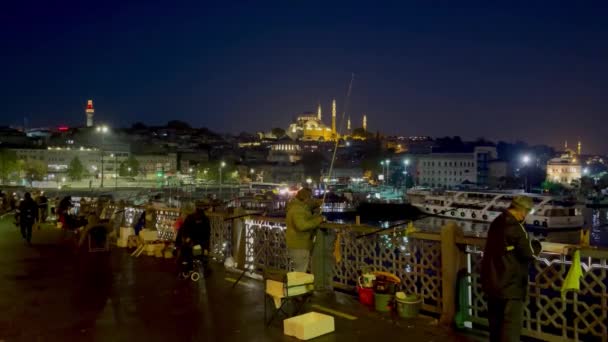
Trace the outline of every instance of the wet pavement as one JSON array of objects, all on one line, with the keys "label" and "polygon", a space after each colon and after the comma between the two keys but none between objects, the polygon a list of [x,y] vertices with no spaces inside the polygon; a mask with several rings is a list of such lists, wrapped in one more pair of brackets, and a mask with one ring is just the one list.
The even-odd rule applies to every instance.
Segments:
[{"label": "wet pavement", "polygon": [[[21,238],[18,230],[7,217],[0,222],[0,341],[298,341],[282,334],[282,325],[279,321],[265,328],[262,282],[245,278],[232,290],[233,280],[239,275],[225,272],[220,265],[215,265],[211,276],[196,283],[176,279],[174,261],[144,256],[132,259],[125,249],[113,249],[110,254],[96,253],[76,254],[62,242],[60,231],[51,228],[33,232],[33,246],[28,246]],[[335,332],[318,338],[313,341],[369,341],[378,340],[441,341],[472,341],[472,339],[457,335],[437,325],[436,320],[425,317],[413,320],[392,319],[390,315],[373,312],[357,303],[353,297],[339,293],[330,298],[315,297],[313,303],[356,317],[353,321],[341,315],[335,317]]]}]

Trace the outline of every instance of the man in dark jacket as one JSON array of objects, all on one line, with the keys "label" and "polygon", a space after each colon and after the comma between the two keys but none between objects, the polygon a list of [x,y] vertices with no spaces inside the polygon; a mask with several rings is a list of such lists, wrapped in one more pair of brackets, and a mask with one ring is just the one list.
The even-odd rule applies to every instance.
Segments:
[{"label": "man in dark jacket", "polygon": [[22,237],[29,243],[31,243],[32,227],[38,218],[38,207],[37,203],[33,200],[30,193],[26,192],[24,196],[24,200],[20,202],[19,208],[19,212],[20,226]]},{"label": "man in dark jacket", "polygon": [[526,196],[517,196],[513,200],[509,208],[492,222],[489,229],[482,261],[481,280],[483,289],[488,297],[488,316],[490,328],[490,342],[520,341],[520,333],[522,325],[524,305],[527,294],[529,265],[536,255],[540,254],[540,244],[535,242],[535,249],[533,249],[523,224],[527,215],[533,207],[533,202],[531,198]]},{"label": "man in dark jacket", "polygon": [[[202,252],[208,254],[210,246],[210,222],[205,213],[203,208],[198,208],[195,212],[187,216],[178,232],[176,239],[176,246],[179,250],[178,264],[186,266],[181,270],[187,272],[193,270],[193,247],[199,245],[201,246]],[[209,273],[206,260],[209,258],[203,257],[205,269],[204,270]]]}]

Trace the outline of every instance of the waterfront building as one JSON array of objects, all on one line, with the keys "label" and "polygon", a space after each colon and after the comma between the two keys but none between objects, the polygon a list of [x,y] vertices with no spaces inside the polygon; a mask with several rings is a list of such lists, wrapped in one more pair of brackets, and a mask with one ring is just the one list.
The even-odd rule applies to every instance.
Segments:
[{"label": "waterfront building", "polygon": [[572,153],[564,153],[559,157],[551,159],[547,162],[547,180],[553,182],[562,184],[567,186],[572,185],[573,182],[579,181],[582,175],[582,167],[580,159]]},{"label": "waterfront building", "polygon": [[268,160],[269,162],[286,164],[291,163],[295,163],[301,160],[301,156],[302,152],[300,145],[296,142],[289,139],[282,139],[270,145],[270,151],[268,154]]},{"label": "waterfront building", "polygon": [[497,160],[497,152],[495,147],[491,146],[479,146],[473,148],[472,152],[452,152],[432,153],[424,155],[419,155],[416,161],[416,171],[415,180],[417,184],[437,188],[453,188],[458,186],[469,185],[485,186],[489,184],[491,179],[506,176],[506,165],[502,165],[504,162]]},{"label": "waterfront building", "polygon": [[160,175],[162,176],[176,173],[177,169],[177,153],[167,153],[165,154],[138,154],[133,156],[139,165],[139,171],[144,178],[154,179]]}]

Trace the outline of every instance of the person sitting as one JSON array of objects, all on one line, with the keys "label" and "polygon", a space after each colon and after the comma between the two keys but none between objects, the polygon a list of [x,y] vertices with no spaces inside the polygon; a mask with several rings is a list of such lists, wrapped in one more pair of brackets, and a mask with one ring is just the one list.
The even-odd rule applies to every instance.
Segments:
[{"label": "person sitting", "polygon": [[[208,255],[210,240],[210,223],[203,208],[197,208],[195,212],[187,216],[182,226],[178,231],[176,242],[176,247],[178,250],[178,255],[177,262],[182,268],[182,272],[188,272],[193,270],[194,266],[194,262],[193,247],[199,245],[203,254]],[[207,266],[209,258],[203,257],[203,264],[205,272],[209,272]]]}]

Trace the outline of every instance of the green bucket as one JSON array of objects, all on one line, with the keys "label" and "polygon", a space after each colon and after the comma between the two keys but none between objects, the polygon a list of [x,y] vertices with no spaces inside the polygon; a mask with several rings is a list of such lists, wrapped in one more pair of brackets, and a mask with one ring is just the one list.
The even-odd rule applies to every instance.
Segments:
[{"label": "green bucket", "polygon": [[406,297],[401,299],[396,297],[395,300],[398,314],[402,318],[414,318],[418,316],[420,308],[422,301],[417,295],[407,295]]},{"label": "green bucket", "polygon": [[374,293],[374,302],[376,311],[381,312],[389,312],[390,310],[390,303],[393,297],[393,295],[392,294],[388,294]]}]

